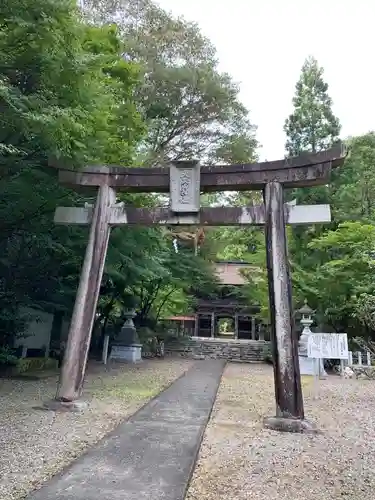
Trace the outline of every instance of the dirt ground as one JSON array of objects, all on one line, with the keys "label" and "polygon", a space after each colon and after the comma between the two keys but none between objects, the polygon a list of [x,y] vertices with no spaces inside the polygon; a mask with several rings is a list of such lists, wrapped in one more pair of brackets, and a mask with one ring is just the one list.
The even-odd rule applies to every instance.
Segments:
[{"label": "dirt ground", "polygon": [[82,413],[58,413],[37,409],[43,401],[50,399],[56,394],[57,378],[34,381],[0,379],[0,500],[20,500],[84,452],[88,447],[98,441],[124,419],[133,413],[192,366],[192,361],[177,359],[164,360],[148,360],[139,365],[134,366],[118,364],[107,370],[103,365],[95,364],[90,366],[85,384],[83,399],[89,403],[89,408]]},{"label": "dirt ground", "polygon": [[228,364],[226,368],[211,419],[206,430],[199,457],[186,500],[252,500],[336,500],[340,499],[357,500],[373,500],[375,496],[375,382],[368,380],[346,380],[333,375],[315,384],[311,377],[304,377],[303,384],[306,417],[316,423],[323,432],[319,435],[301,435],[282,433],[264,429],[262,425],[263,416],[274,415],[273,373],[271,368],[265,365]]}]

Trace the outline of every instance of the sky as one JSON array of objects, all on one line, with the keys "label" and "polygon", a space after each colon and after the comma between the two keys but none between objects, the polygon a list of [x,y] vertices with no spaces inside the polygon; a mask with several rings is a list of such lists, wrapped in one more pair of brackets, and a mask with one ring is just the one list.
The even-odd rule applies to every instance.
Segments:
[{"label": "sky", "polygon": [[176,15],[183,15],[187,20],[197,22],[203,32],[217,48],[220,70],[230,73],[235,81],[241,85],[240,99],[249,110],[252,122],[258,126],[257,137],[262,146],[259,152],[261,160],[272,160],[284,157],[285,136],[283,130],[284,121],[292,110],[292,100],[296,84],[305,58],[310,55],[314,56],[324,69],[324,77],[329,86],[329,93],[334,103],[333,110],[342,123],[342,137],[362,134],[375,129],[375,2],[371,0],[216,0],[157,0],[160,6]]}]

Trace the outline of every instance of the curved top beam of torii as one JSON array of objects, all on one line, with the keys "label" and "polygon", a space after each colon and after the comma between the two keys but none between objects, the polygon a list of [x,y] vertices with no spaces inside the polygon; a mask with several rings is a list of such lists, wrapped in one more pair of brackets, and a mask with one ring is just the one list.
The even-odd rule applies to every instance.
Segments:
[{"label": "curved top beam of torii", "polygon": [[[329,180],[331,169],[343,164],[346,154],[345,147],[341,143],[330,149],[317,153],[305,153],[299,156],[275,161],[246,164],[204,166],[200,167],[200,188],[202,192],[260,190],[268,183],[274,181],[278,181],[286,187],[306,187],[326,184]],[[59,181],[65,185],[95,187],[103,185],[108,185],[119,191],[136,192],[170,192],[170,170],[169,166],[161,167],[88,166],[78,171],[61,168],[59,172]],[[172,162],[178,167],[197,165],[197,161]]]}]

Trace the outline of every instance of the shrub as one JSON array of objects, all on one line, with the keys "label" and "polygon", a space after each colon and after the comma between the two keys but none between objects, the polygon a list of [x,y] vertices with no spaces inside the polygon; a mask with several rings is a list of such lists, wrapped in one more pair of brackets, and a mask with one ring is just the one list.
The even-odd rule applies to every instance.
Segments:
[{"label": "shrub", "polygon": [[273,364],[273,359],[271,349],[271,347],[267,345],[263,347],[262,358],[265,363],[269,364]]},{"label": "shrub", "polygon": [[0,366],[7,367],[16,366],[18,361],[18,357],[14,355],[11,349],[7,347],[2,347],[4,348],[0,348]]},{"label": "shrub", "polygon": [[58,360],[50,358],[24,358],[18,359],[16,364],[17,368],[17,372],[20,374],[25,372],[58,369]]}]

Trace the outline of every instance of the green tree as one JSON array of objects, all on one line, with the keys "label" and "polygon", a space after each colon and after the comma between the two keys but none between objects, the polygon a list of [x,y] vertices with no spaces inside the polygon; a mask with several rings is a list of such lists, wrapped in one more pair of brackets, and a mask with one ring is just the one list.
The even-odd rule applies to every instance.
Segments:
[{"label": "green tree", "polygon": [[[284,130],[287,136],[286,151],[288,156],[292,156],[307,152],[315,153],[328,148],[337,141],[340,131],[340,122],[334,115],[332,109],[332,101],[328,93],[328,84],[323,80],[324,71],[313,57],[309,57],[305,60],[300,77],[296,85],[295,95],[293,99],[294,112],[286,119]],[[297,276],[301,283],[306,271],[310,279],[309,271],[314,272],[317,264],[314,252],[308,251],[309,243],[327,230],[323,225],[312,225],[308,227],[293,227],[288,232],[289,250],[293,273],[293,283],[297,283]],[[296,199],[298,203],[330,203],[330,186],[320,186],[319,187],[294,189],[287,193],[287,199]]]},{"label": "green tree", "polygon": [[171,237],[167,236],[165,230],[158,228],[117,228],[112,234],[101,297],[98,310],[97,326],[101,326],[99,335],[103,335],[107,331],[114,331],[122,326],[124,318],[124,311],[130,307],[135,308],[137,314],[135,321],[138,326],[146,326],[154,329],[161,318],[174,313],[189,313],[194,304],[196,290],[209,292],[216,287],[216,282],[210,262],[201,256],[196,256],[192,248],[180,245],[176,254]]},{"label": "green tree", "polygon": [[342,167],[333,171],[331,183],[327,192],[333,216],[333,223],[324,227],[295,228],[289,230],[289,244],[293,274],[294,295],[297,303],[301,303],[305,297],[318,312],[317,316],[320,326],[327,324],[332,328],[354,334],[373,334],[371,324],[372,307],[375,301],[373,268],[374,220],[373,196],[375,148],[375,140],[373,132],[363,136],[350,138],[347,142],[349,149],[349,154]]},{"label": "green tree", "polygon": [[[115,105],[120,103],[115,94],[124,79],[127,70],[128,99],[131,95],[130,89],[134,82],[131,65],[119,60],[121,50],[119,40],[112,48],[112,60],[115,53],[118,60],[116,65],[112,64],[112,77],[110,87],[106,75],[108,71],[108,44],[114,43],[115,35],[107,30],[100,38],[107,37],[106,53],[96,54],[86,49],[88,33],[86,25],[80,21],[75,0],[53,0],[30,2],[24,0],[6,1],[0,6],[0,45],[1,79],[0,94],[3,122],[1,129],[0,142],[8,152],[18,152],[17,160],[25,160],[28,165],[34,160],[45,165],[48,159],[69,161],[71,165],[103,160],[103,148],[105,152],[115,130],[114,115]],[[127,146],[127,136],[123,136],[121,146],[125,152],[132,153]],[[134,117],[127,113],[128,127],[132,130]],[[9,161],[14,164],[14,154]]]},{"label": "green tree", "polygon": [[347,142],[349,154],[345,161],[343,167],[334,170],[332,174],[332,180],[330,184],[330,200],[332,205],[333,217],[335,221],[356,220],[360,220],[364,222],[375,222],[375,135],[373,131],[362,136],[350,138]]},{"label": "green tree", "polygon": [[139,87],[137,95],[149,131],[140,149],[139,162],[150,164],[163,163],[173,159],[197,158],[204,162],[241,162],[253,157],[256,146],[255,129],[248,116],[248,112],[238,98],[239,89],[228,74],[219,71],[215,49],[209,40],[203,36],[198,26],[183,19],[174,17],[149,0],[132,1],[128,0],[88,0],[85,4],[89,18],[105,22],[117,22],[126,46],[126,57],[141,64],[143,85]]},{"label": "green tree", "polygon": [[357,335],[361,330],[361,323],[362,319],[358,306],[361,302],[361,297],[373,296],[375,291],[374,284],[375,226],[371,224],[365,224],[357,221],[343,223],[339,225],[337,229],[328,231],[311,241],[308,245],[307,252],[313,253],[314,259],[314,266],[302,266],[294,271],[293,277],[296,297],[300,302],[306,297],[313,308],[317,310],[319,324],[326,324],[335,330]]},{"label": "green tree", "polygon": [[[134,23],[136,9],[131,5],[134,15],[123,24],[89,23],[82,19],[73,0],[7,1],[0,6],[0,59],[4,70],[1,81],[0,98],[3,114],[0,142],[0,226],[0,333],[3,343],[9,343],[21,329],[20,306],[26,305],[54,312],[71,312],[87,238],[88,228],[54,226],[53,214],[57,205],[80,205],[93,199],[89,193],[77,193],[58,184],[55,169],[49,167],[50,161],[78,168],[85,163],[109,163],[132,165],[137,154],[154,162],[202,153],[204,158],[228,162],[235,157],[242,161],[254,155],[254,130],[237,98],[237,89],[229,77],[218,72],[213,57],[213,48],[195,26],[172,18],[152,4],[142,18],[145,29],[141,34]],[[196,257],[193,248],[181,246],[177,255],[174,250],[171,235],[161,228],[121,228],[112,231],[99,304],[97,325],[100,338],[110,322],[118,326],[122,322],[124,309],[136,306],[138,324],[154,324],[161,315],[177,312],[188,312],[194,301],[195,290],[210,290],[215,284],[206,245]],[[155,206],[160,200],[154,196],[127,195],[118,195],[121,200],[141,206]],[[154,40],[158,57],[153,67]],[[168,30],[163,29],[164,21],[169,21]],[[164,73],[169,78],[164,88]],[[198,85],[195,103],[194,85]],[[190,105],[196,110],[191,115]]]},{"label": "green tree", "polygon": [[0,62],[1,66],[0,97],[2,120],[0,131],[0,254],[0,334],[4,343],[23,328],[18,313],[22,304],[51,310],[69,310],[74,297],[88,231],[77,228],[56,227],[53,223],[53,214],[57,205],[82,203],[89,200],[57,184],[56,170],[48,166],[51,161],[65,163],[78,167],[87,162],[130,161],[142,130],[142,124],[132,98],[138,67],[122,58],[122,45],[114,27],[89,27],[82,21],[74,0],[56,0],[38,1],[17,0],[2,2],[0,8]]},{"label": "green tree", "polygon": [[323,68],[320,67],[316,59],[312,57],[308,57],[305,61],[302,67],[301,74],[296,86],[295,96],[293,99],[293,104],[294,108],[293,112],[287,119],[284,126],[284,130],[287,136],[286,149],[289,156],[297,155],[304,151],[309,151],[313,153],[326,149],[338,140],[340,132],[340,124],[338,119],[334,114],[332,110],[332,101],[328,93],[328,85],[323,78]]}]

